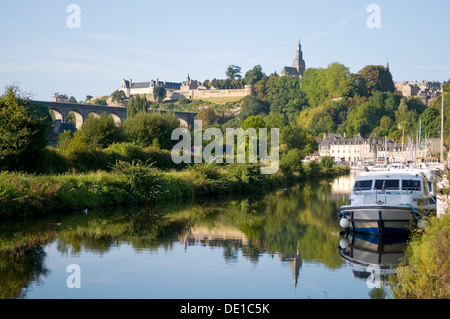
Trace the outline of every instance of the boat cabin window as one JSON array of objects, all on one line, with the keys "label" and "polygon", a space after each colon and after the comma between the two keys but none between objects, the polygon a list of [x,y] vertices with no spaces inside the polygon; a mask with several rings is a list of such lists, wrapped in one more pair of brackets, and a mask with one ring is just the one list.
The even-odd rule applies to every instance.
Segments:
[{"label": "boat cabin window", "polygon": [[359,180],[361,181],[356,181],[355,184],[354,190],[356,191],[360,191],[371,190],[372,184],[372,180]]},{"label": "boat cabin window", "polygon": [[380,190],[399,190],[399,180],[376,180],[375,183],[375,189]]},{"label": "boat cabin window", "polygon": [[421,182],[418,180],[403,180],[402,183],[402,190],[413,191],[420,191],[421,189]]}]

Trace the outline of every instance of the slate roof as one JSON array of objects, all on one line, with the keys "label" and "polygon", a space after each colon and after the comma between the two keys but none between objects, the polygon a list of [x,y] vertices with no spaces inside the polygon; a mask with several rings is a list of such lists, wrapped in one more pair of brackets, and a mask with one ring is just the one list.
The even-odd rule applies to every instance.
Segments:
[{"label": "slate roof", "polygon": [[291,67],[285,66],[281,72],[281,75],[290,76],[294,76],[299,77],[299,74],[296,68],[295,67]]},{"label": "slate roof", "polygon": [[131,88],[133,89],[146,88],[150,87],[150,82],[135,82],[137,83],[132,83],[132,87]]}]

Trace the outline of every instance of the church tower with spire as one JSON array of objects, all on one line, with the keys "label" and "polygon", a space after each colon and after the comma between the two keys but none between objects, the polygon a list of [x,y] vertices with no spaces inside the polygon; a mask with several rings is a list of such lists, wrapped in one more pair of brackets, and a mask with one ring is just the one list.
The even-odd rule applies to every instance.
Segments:
[{"label": "church tower with spire", "polygon": [[293,63],[292,67],[296,68],[300,78],[303,77],[303,74],[305,70],[306,65],[304,60],[303,59],[303,53],[301,49],[301,45],[300,40],[299,40],[296,53],[296,57]]},{"label": "church tower with spire", "polygon": [[292,67],[285,66],[279,75],[284,76],[290,76],[302,78],[306,67],[305,61],[303,59],[303,53],[301,49],[301,46],[300,39],[297,46],[296,56],[293,62]]}]

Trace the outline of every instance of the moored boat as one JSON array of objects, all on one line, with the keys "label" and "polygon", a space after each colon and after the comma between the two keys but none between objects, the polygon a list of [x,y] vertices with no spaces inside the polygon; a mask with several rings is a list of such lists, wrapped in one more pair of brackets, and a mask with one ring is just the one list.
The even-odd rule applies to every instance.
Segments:
[{"label": "moored boat", "polygon": [[356,177],[354,183],[349,200],[348,204],[341,207],[339,215],[342,218],[340,222],[341,227],[353,231],[377,235],[392,235],[407,234],[415,227],[422,227],[423,219],[429,214],[435,214],[436,210],[436,203],[430,194],[426,177],[422,174],[416,174],[405,172],[387,172],[373,172],[363,173]]}]

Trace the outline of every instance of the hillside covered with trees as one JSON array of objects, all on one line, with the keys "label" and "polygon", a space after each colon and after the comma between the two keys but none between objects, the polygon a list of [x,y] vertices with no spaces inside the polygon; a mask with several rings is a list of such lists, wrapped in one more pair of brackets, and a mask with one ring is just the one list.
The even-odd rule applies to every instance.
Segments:
[{"label": "hillside covered with trees", "polygon": [[[422,127],[430,137],[439,137],[437,121],[440,121],[440,100],[434,102],[428,109],[419,98],[404,98],[401,93],[395,90],[393,78],[389,68],[382,66],[368,65],[356,73],[351,73],[348,67],[335,61],[325,68],[310,68],[305,71],[302,79],[291,77],[279,76],[275,73],[269,76],[263,73],[261,66],[256,66],[247,72],[243,78],[236,71],[233,78],[229,76],[223,80],[214,79],[206,83],[215,84],[222,88],[234,87],[231,83],[253,84],[256,92],[256,97],[247,96],[239,102],[240,112],[237,117],[223,118],[224,111],[216,108],[215,117],[211,113],[209,119],[217,118],[215,123],[225,127],[237,127],[250,116],[257,116],[263,119],[268,116],[273,117],[277,114],[292,127],[299,127],[314,136],[320,136],[324,133],[336,133],[345,134],[350,137],[360,134],[364,137],[374,136],[387,137],[397,141],[401,141],[403,130],[406,138],[415,136],[418,129],[419,119],[422,119]],[[239,72],[241,68],[234,66],[229,66],[234,70]],[[449,84],[446,84],[445,91],[449,91]],[[224,105],[232,108],[236,105]],[[230,74],[229,69],[225,74]]]}]

